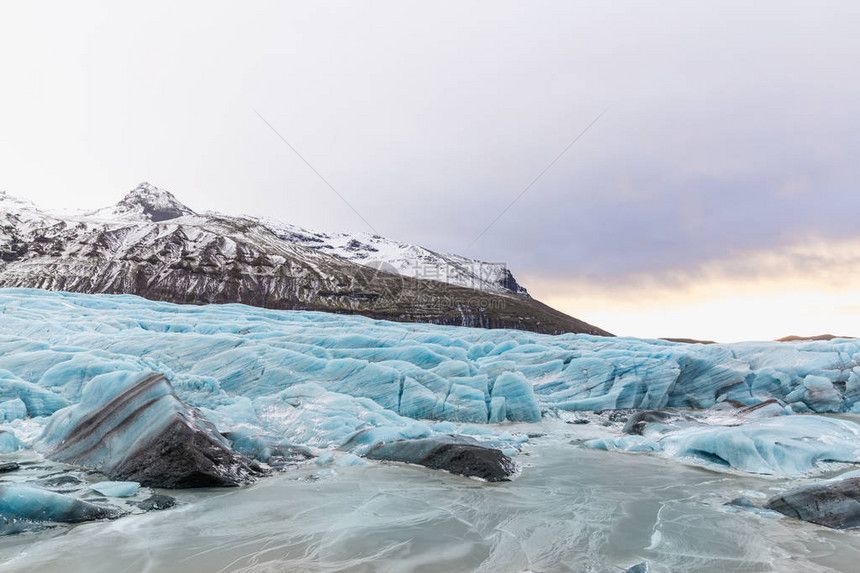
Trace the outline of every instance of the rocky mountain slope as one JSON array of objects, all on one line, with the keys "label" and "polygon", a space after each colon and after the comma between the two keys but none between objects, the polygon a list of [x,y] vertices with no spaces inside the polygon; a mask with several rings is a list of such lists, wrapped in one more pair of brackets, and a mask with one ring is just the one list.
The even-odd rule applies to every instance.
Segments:
[{"label": "rocky mountain slope", "polygon": [[471,259],[457,255],[437,252],[418,246],[394,241],[381,236],[364,233],[328,233],[314,232],[268,219],[257,219],[280,238],[288,242],[301,245],[343,258],[359,264],[383,268],[387,271],[415,278],[433,280],[479,290],[528,295],[527,289],[519,285],[504,263],[495,263]]},{"label": "rocky mountain slope", "polygon": [[184,303],[241,303],[268,308],[314,310],[363,315],[380,319],[492,328],[514,328],[548,333],[577,332],[604,335],[608,333],[533,300],[503,265],[496,265],[387,240],[379,236],[317,233],[264,219],[195,212],[167,192],[143,182],[114,206],[84,213],[52,213],[7,195],[0,195],[0,287],[26,287],[86,293],[129,293],[155,300]]}]

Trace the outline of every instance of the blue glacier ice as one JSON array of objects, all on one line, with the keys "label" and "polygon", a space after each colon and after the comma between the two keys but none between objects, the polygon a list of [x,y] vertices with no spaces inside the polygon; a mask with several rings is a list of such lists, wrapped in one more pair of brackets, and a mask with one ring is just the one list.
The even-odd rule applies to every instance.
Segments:
[{"label": "blue glacier ice", "polygon": [[16,398],[0,402],[0,422],[26,418],[28,415],[28,411],[24,402],[19,398]]},{"label": "blue glacier ice", "polygon": [[827,462],[860,463],[860,425],[844,420],[805,415],[791,415],[790,411],[771,401],[763,407],[734,409],[728,408],[717,408],[693,414],[662,412],[653,417],[646,412],[633,417],[626,427],[627,435],[594,439],[584,443],[587,447],[604,450],[618,450],[632,453],[659,452],[667,456],[714,468],[738,470],[756,474],[794,476],[811,473]]},{"label": "blue glacier ice", "polygon": [[[666,341],[572,335],[551,336],[511,330],[490,330],[380,321],[361,317],[297,311],[276,311],[238,305],[186,306],[155,302],[128,295],[84,295],[24,289],[0,289],[0,416],[6,424],[32,423],[46,428],[36,444],[27,432],[23,443],[55,457],[111,473],[124,463],[121,454],[153,438],[152,428],[166,428],[177,416],[221,446],[249,459],[277,466],[306,459],[324,449],[338,449],[362,457],[381,443],[468,434],[513,454],[521,447],[521,435],[506,435],[504,423],[538,423],[547,412],[628,409],[706,409],[723,404],[754,405],[774,398],[783,402],[787,414],[776,419],[746,420],[741,425],[708,425],[655,435],[604,437],[599,447],[635,451],[656,451],[683,458],[708,457],[749,472],[796,472],[827,459],[854,459],[844,447],[855,428],[814,414],[860,411],[860,341],[844,339],[797,343],[679,344]],[[163,381],[122,403],[119,399],[144,378],[159,375]],[[775,436],[782,433],[798,447],[780,449]],[[837,436],[826,448],[820,443],[826,435]],[[108,405],[116,409],[110,416],[97,413]],[[111,475],[115,478],[142,481],[131,475]],[[73,433],[82,439],[77,443],[67,441]]]},{"label": "blue glacier ice", "polygon": [[349,466],[356,466],[371,465],[367,461],[360,457],[352,453],[348,453],[336,459],[334,463],[335,465],[344,467]]},{"label": "blue glacier ice", "polygon": [[297,464],[315,457],[308,447],[292,443],[272,435],[262,434],[254,431],[248,432],[237,431],[224,433],[235,450],[248,458],[262,462],[276,469],[282,469],[287,466]]},{"label": "blue glacier ice", "polygon": [[[2,404],[4,419],[13,419],[21,414],[19,403],[23,404],[27,415],[37,417],[49,415],[60,409],[70,405],[70,402],[58,394],[33,383],[23,380],[11,372],[0,367],[0,399],[4,400]],[[16,345],[5,344],[0,339],[0,347],[2,351],[0,355],[0,363],[12,365],[26,376],[32,371],[32,365],[26,363],[32,360],[37,363],[41,360],[51,360],[55,358],[50,351],[45,351],[32,353],[24,351],[22,355],[18,354]]]},{"label": "blue glacier ice", "polygon": [[0,428],[0,454],[7,454],[15,452],[20,449],[22,445],[15,435],[14,431],[10,430],[11,429]]},{"label": "blue glacier ice", "polygon": [[0,484],[0,524],[6,528],[12,527],[18,522],[51,522],[74,523],[98,519],[115,518],[122,515],[123,511],[116,507],[93,504],[68,495],[48,491],[40,488],[19,484]]},{"label": "blue glacier ice", "polygon": [[89,485],[90,489],[103,495],[109,497],[131,497],[138,493],[140,486],[139,482],[119,481],[104,481]]}]

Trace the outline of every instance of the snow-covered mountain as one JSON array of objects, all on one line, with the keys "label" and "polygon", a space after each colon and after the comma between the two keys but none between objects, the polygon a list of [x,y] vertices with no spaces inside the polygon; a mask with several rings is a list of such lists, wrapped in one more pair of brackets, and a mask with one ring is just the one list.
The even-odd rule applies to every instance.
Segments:
[{"label": "snow-covered mountain", "polygon": [[599,329],[550,308],[531,298],[505,266],[438,252],[368,234],[323,234],[263,218],[229,216],[212,212],[196,213],[168,192],[143,182],[115,205],[89,212],[69,213],[42,210],[31,203],[0,193],[0,285],[91,293],[130,293],[156,300],[191,303],[241,303],[271,308],[317,310],[355,314],[394,320],[496,328],[504,327],[547,332],[581,332],[607,334]]},{"label": "snow-covered mountain", "polygon": [[257,219],[281,238],[292,243],[299,244],[361,264],[383,269],[414,278],[427,279],[485,291],[508,292],[529,296],[527,290],[518,284],[504,263],[496,263],[467,258],[458,255],[433,251],[420,246],[394,241],[381,236],[364,233],[330,233],[315,232],[269,219]]}]

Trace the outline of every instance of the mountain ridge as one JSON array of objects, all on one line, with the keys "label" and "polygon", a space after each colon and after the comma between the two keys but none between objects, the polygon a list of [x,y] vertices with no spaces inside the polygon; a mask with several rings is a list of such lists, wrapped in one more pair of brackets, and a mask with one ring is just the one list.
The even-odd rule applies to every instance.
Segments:
[{"label": "mountain ridge", "polygon": [[[144,182],[113,206],[81,213],[48,212],[4,194],[0,198],[0,286],[37,288],[89,293],[135,294],[155,300],[197,304],[238,302],[267,308],[327,311],[400,321],[495,328],[514,328],[550,333],[575,332],[609,335],[604,331],[549,307],[531,298],[505,267],[490,267],[496,274],[478,275],[484,262],[436,252],[375,236],[369,245],[366,235],[331,235],[252,217],[195,212],[166,191]],[[408,266],[414,262],[446,269],[443,282],[410,275]],[[375,252],[381,260],[368,260]],[[354,240],[352,251],[344,250]]]}]

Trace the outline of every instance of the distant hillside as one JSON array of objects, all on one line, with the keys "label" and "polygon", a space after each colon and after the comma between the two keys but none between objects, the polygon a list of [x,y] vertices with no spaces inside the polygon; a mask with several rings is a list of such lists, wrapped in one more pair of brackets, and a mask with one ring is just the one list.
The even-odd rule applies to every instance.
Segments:
[{"label": "distant hillside", "polygon": [[717,342],[708,340],[700,340],[689,338],[662,338],[660,339],[672,342],[691,344],[717,344]]},{"label": "distant hillside", "polygon": [[829,341],[835,339],[852,339],[855,337],[847,336],[837,336],[829,334],[822,334],[820,335],[803,337],[794,335],[784,337],[776,340],[778,342],[787,342],[810,341]]}]

